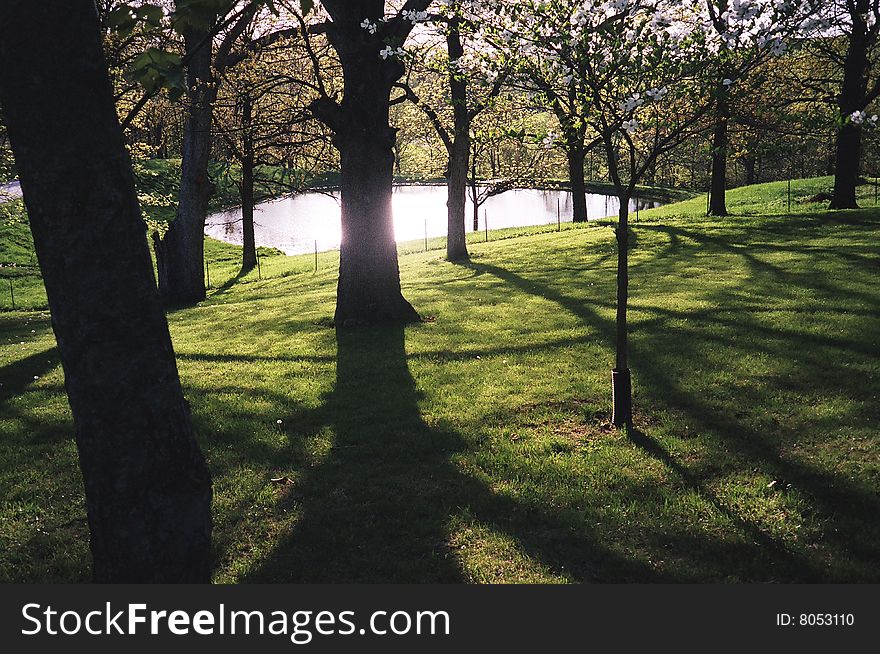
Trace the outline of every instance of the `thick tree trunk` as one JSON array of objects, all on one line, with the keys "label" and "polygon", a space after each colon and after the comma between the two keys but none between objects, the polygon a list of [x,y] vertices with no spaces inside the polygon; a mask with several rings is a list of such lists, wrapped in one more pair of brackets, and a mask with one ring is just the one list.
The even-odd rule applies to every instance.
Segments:
[{"label": "thick tree trunk", "polygon": [[212,105],[216,96],[216,90],[211,83],[212,48],[203,33],[190,31],[185,34],[186,51],[193,53],[187,71],[188,109],[184,127],[182,150],[182,176],[176,216],[156,251],[160,293],[167,306],[182,306],[196,303],[204,299],[206,295],[204,265],[204,230],[209,200],[214,188],[208,177],[208,166],[211,148]]},{"label": "thick tree trunk", "polygon": [[628,365],[628,330],[627,319],[629,284],[628,262],[629,246],[629,197],[624,194],[620,196],[619,222],[617,229],[618,258],[617,279],[616,344],[616,366],[612,374],[613,406],[613,421],[614,426],[632,428],[632,398],[630,373]]},{"label": "thick tree trunk", "polygon": [[420,320],[417,312],[402,295],[391,203],[396,132],[389,124],[390,96],[393,85],[406,70],[395,58],[384,59],[378,55],[384,44],[367,33],[355,18],[363,16],[359,8],[340,2],[324,4],[334,19],[328,35],[341,60],[345,87],[342,104],[327,98],[311,103],[311,111],[335,132],[334,142],[340,153],[341,173],[342,234],[335,320],[337,328],[375,323],[409,323]]},{"label": "thick tree trunk", "polygon": [[720,216],[728,216],[726,205],[727,173],[728,133],[730,114],[728,92],[725,88],[721,93],[714,119],[714,130],[712,148],[711,183],[709,215]]},{"label": "thick tree trunk", "polygon": [[587,209],[585,175],[585,160],[586,156],[582,139],[578,144],[577,139],[573,141],[569,139],[566,150],[573,204],[573,221],[577,223],[587,222],[588,218]]},{"label": "thick tree trunk", "polygon": [[377,134],[375,130],[354,130],[343,140],[337,139],[341,155],[342,181],[342,237],[335,323],[341,327],[375,323],[404,323],[417,321],[420,317],[401,294],[397,253],[391,207],[393,158],[391,151],[394,135],[393,130],[386,125],[384,132]]},{"label": "thick tree trunk", "polygon": [[72,412],[85,491],[96,582],[209,582],[211,488],[209,473],[193,435],[176,368],[171,341],[155,283],[129,161],[125,150],[103,57],[95,5],[91,0],[10,0],[0,5],[0,92],[19,169],[33,237],[46,288]]},{"label": "thick tree trunk", "polygon": [[468,162],[470,149],[469,136],[456,137],[449,160],[449,174],[447,182],[448,190],[448,224],[447,257],[450,261],[465,261],[469,259],[466,241],[466,203],[468,176]]},{"label": "thick tree trunk", "polygon": [[869,4],[866,0],[858,0],[855,13],[850,15],[853,21],[844,68],[844,77],[839,100],[839,109],[845,121],[838,130],[836,141],[836,162],[834,188],[831,209],[844,209],[857,208],[856,191],[859,177],[861,154],[861,127],[851,122],[850,118],[851,114],[864,109],[867,90],[868,45],[864,20],[861,16],[868,14]]},{"label": "thick tree trunk", "polygon": [[[451,261],[467,261],[469,257],[466,241],[466,192],[470,151],[470,117],[468,103],[467,83],[465,78],[451,69],[449,79],[454,118],[454,123],[451,148],[449,152],[448,179],[447,178],[448,194],[447,259]],[[465,54],[457,24],[447,33],[447,45],[450,61],[457,61]]]}]

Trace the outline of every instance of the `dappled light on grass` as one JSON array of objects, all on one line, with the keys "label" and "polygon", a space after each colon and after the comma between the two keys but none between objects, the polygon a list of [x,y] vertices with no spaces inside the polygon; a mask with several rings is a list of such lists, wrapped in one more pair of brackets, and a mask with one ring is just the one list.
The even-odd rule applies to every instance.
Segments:
[{"label": "dappled light on grass", "polygon": [[[823,213],[805,204],[796,216],[748,217],[736,208],[777,203],[779,191],[763,187],[731,193],[731,219],[708,219],[682,205],[645,214],[634,228],[632,338],[637,430],[630,435],[610,428],[607,394],[612,353],[614,243],[608,227],[573,229],[474,246],[471,265],[451,265],[436,251],[401,258],[404,292],[431,322],[400,330],[355,331],[338,338],[328,325],[333,309],[335,269],[308,271],[297,258],[273,257],[274,279],[244,279],[212,294],[204,304],[169,316],[182,378],[215,481],[215,580],[224,581],[448,581],[452,582],[681,581],[878,581],[878,422],[880,303],[876,246],[880,225],[877,212]],[[77,581],[88,577],[87,538],[72,432],[46,316],[4,314],[0,319],[0,403],[3,579]]]}]

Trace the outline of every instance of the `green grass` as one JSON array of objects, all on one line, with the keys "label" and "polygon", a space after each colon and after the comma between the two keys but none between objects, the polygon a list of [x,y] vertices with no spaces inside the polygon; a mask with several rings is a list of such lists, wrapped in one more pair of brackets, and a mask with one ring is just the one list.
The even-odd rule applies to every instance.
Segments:
[{"label": "green grass", "polygon": [[[403,292],[430,321],[405,329],[354,331],[338,339],[328,324],[333,312],[336,254],[321,255],[317,274],[311,257],[271,257],[264,261],[263,274],[220,284],[201,305],[169,315],[183,383],[215,480],[215,578],[218,582],[319,581],[569,582],[574,581],[711,582],[880,581],[880,458],[878,448],[880,349],[880,210],[833,212],[800,201],[829,185],[828,179],[796,181],[794,215],[787,216],[784,183],[731,191],[729,219],[705,218],[704,198],[641,214],[632,255],[631,333],[637,428],[630,436],[609,426],[616,252],[610,226],[590,225],[472,245],[473,263],[453,266],[436,250],[401,257]],[[87,526],[71,425],[54,341],[45,312],[5,312],[0,321],[0,581],[80,581],[88,578]],[[216,257],[235,250],[217,244]]]}]

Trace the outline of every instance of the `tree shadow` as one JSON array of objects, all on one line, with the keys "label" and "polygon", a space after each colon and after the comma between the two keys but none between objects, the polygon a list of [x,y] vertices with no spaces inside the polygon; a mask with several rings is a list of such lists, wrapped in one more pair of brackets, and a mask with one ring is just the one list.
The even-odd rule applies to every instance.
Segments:
[{"label": "tree shadow", "polygon": [[[710,307],[703,311],[687,312],[687,328],[677,324],[682,317],[675,312],[653,311],[639,306],[638,311],[652,315],[643,320],[633,320],[630,331],[642,334],[650,324],[651,342],[633,340],[633,366],[642,400],[677,411],[696,432],[706,431],[716,435],[705,440],[710,452],[695,464],[683,465],[655,440],[638,431],[631,436],[634,444],[676,473],[688,485],[724,514],[755,544],[754,557],[771,559],[773,567],[789,578],[805,581],[821,581],[829,572],[774,538],[767,529],[748,519],[708,489],[714,474],[737,467],[761,472],[794,485],[809,496],[813,510],[821,516],[823,538],[832,545],[836,564],[846,563],[848,557],[862,565],[872,566],[880,560],[880,552],[861,538],[859,525],[880,511],[878,496],[846,478],[785,454],[775,437],[752,426],[745,415],[722,415],[698,392],[684,390],[682,383],[690,369],[699,368],[701,351],[698,347],[681,347],[684,342],[692,344],[716,343],[745,355],[757,348],[777,360],[788,360],[795,334],[758,326],[759,343],[722,341],[709,331],[709,321],[731,330],[753,327],[739,315],[736,319],[719,316],[719,307]],[[827,279],[801,278],[721,240],[688,230],[651,226],[670,235],[669,260],[663,261],[664,270],[676,266],[675,257],[688,258],[681,241],[682,237],[743,256],[756,277],[772,285],[814,285],[830,297],[839,297],[840,293]],[[497,266],[471,263],[466,265],[482,273],[488,273],[525,292],[556,302],[598,333],[611,346],[613,342],[613,321],[604,318],[583,299],[572,297],[538,281]],[[835,356],[818,353],[811,365],[819,389],[823,387],[830,368],[837,366]],[[808,335],[805,339],[815,348],[855,348],[853,343],[836,338]],[[718,298],[714,299],[736,317],[740,298]],[[761,407],[760,393],[743,398],[745,405]],[[847,393],[846,389],[828,387],[828,393]],[[860,353],[877,350],[864,345],[855,349]],[[759,298],[763,291],[767,289],[754,289]],[[607,301],[594,306],[608,308]]]},{"label": "tree shadow", "polygon": [[[329,423],[336,437],[329,455],[279,500],[279,511],[296,504],[303,513],[291,533],[281,540],[270,555],[242,580],[249,582],[446,583],[468,581],[449,535],[454,517],[467,515],[513,542],[518,550],[550,570],[577,580],[663,580],[662,576],[644,562],[609,549],[589,527],[598,517],[575,530],[551,509],[493,492],[481,479],[463,472],[453,459],[468,450],[468,444],[453,430],[426,423],[419,410],[420,394],[408,368],[402,328],[338,331],[337,383],[321,408],[297,417],[296,422],[311,432]],[[306,437],[306,433],[291,434],[291,441]]]}]

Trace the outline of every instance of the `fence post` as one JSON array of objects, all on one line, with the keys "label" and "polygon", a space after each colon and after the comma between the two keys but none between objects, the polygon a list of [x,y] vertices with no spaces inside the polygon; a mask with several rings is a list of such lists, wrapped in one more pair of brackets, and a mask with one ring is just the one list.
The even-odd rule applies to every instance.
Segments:
[{"label": "fence post", "polygon": [[317,240],[315,240],[314,243],[314,273],[318,273],[318,247]]},{"label": "fence post", "polygon": [[211,288],[209,264],[209,263],[206,259],[205,263],[206,271],[206,288],[209,289]]},{"label": "fence post", "polygon": [[488,224],[488,218],[487,211],[488,210],[484,209],[484,215],[485,237],[485,241],[487,242],[489,241],[489,237],[488,232],[489,231]]},{"label": "fence post", "polygon": [[12,309],[15,310],[16,308],[15,304],[14,289],[13,281],[10,277],[9,281],[9,285],[11,298]]},{"label": "fence post", "polygon": [[425,219],[424,222],[424,238],[425,252],[429,251],[428,250],[428,236],[427,223],[427,219]]},{"label": "fence post", "polygon": [[257,250],[256,257],[258,272],[258,279],[262,281],[261,268],[261,264],[259,252]]}]

